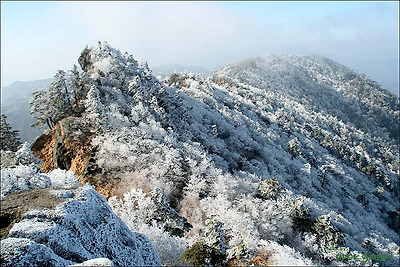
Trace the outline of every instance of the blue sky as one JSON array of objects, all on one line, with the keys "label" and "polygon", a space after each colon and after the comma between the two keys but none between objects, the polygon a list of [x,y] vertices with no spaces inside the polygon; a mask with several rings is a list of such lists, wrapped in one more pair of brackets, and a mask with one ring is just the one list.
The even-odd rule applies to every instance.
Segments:
[{"label": "blue sky", "polygon": [[380,83],[386,88],[398,94],[399,31],[398,26],[398,2],[216,2],[13,2],[1,1],[1,78],[3,87],[17,80],[33,80],[52,77],[58,69],[68,70],[76,63],[80,53],[86,45],[93,46],[99,41],[106,41],[123,52],[131,53],[136,59],[148,61],[150,66],[155,66],[175,63],[185,65],[197,65],[210,69],[249,57],[269,52],[283,52],[304,55],[315,54],[322,55],[339,62],[367,75]]}]

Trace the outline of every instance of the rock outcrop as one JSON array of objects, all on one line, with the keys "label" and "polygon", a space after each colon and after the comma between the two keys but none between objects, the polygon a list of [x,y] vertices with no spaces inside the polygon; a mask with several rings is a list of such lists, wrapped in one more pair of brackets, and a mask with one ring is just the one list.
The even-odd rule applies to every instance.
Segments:
[{"label": "rock outcrop", "polygon": [[49,188],[44,189],[40,189],[30,190],[19,192],[9,195],[2,199],[0,218],[1,218],[1,232],[0,236],[2,240],[3,239],[8,236],[10,230],[15,224],[22,220],[24,215],[30,207],[45,208],[49,209],[53,208],[63,200],[56,195],[49,193]]},{"label": "rock outcrop", "polygon": [[122,221],[113,213],[106,200],[90,186],[85,186],[74,189],[53,189],[47,192],[53,195],[55,199],[61,200],[61,203],[55,202],[55,209],[48,206],[33,204],[27,212],[23,214],[23,219],[12,227],[7,238],[1,241],[1,266],[62,266],[80,263],[97,258],[107,258],[117,266],[153,266],[160,265],[159,255],[145,235],[137,233],[132,233]]},{"label": "rock outcrop", "polygon": [[71,138],[65,131],[64,125],[70,122],[71,118],[66,118],[55,126],[51,131],[48,131],[41,136],[32,144],[31,148],[35,156],[43,161],[41,168],[47,172],[58,168],[72,171],[77,175],[83,177],[86,173],[87,167],[89,162],[91,149],[90,142],[90,136],[85,136],[79,139]]}]

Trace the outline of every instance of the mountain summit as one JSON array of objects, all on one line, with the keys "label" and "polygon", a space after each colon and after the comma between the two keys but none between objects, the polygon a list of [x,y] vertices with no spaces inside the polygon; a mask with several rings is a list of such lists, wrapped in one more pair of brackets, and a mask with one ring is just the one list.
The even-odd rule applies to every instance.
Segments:
[{"label": "mountain summit", "polygon": [[[274,265],[369,264],[377,262],[395,266],[399,258],[399,164],[398,135],[399,99],[363,75],[323,57],[269,54],[229,65],[205,77],[191,72],[175,73],[163,80],[156,79],[146,62],[137,62],[132,56],[120,52],[104,42],[95,47],[85,48],[78,61],[83,71],[58,72],[50,88],[34,94],[31,105],[39,123],[51,127],[32,146],[33,153],[43,161],[42,168],[47,171],[58,168],[74,171],[82,182],[88,182],[107,198],[110,205],[130,229],[146,234],[158,250],[163,264],[182,265],[182,261],[192,264]],[[386,255],[384,260],[375,258],[370,255]]]},{"label": "mountain summit", "polygon": [[260,88],[264,88],[272,93],[278,93],[316,111],[321,111],[333,115],[344,122],[349,123],[372,135],[387,135],[391,138],[398,140],[399,136],[398,120],[399,103],[398,98],[375,82],[363,75],[340,64],[321,56],[301,56],[286,54],[266,54],[266,55],[253,58],[228,66],[216,72],[218,76],[225,77]]}]

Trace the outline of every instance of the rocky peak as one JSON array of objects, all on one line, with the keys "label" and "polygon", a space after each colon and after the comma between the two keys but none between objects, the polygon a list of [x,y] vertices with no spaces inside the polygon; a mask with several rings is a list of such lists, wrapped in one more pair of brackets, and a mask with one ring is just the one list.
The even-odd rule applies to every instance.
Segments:
[{"label": "rocky peak", "polygon": [[[32,152],[43,161],[42,167],[46,172],[58,168],[70,170],[77,174],[82,182],[90,182],[106,196],[110,196],[110,184],[114,183],[113,179],[105,179],[95,164],[95,155],[91,141],[96,136],[124,127],[130,127],[138,123],[138,111],[146,113],[150,112],[159,118],[163,117],[159,104],[163,91],[159,81],[153,75],[146,62],[138,62],[130,55],[124,54],[110,46],[107,42],[99,42],[97,47],[86,47],[82,52],[78,60],[84,73],[79,73],[73,70],[64,75],[60,78],[65,79],[66,91],[70,93],[65,96],[66,106],[71,106],[71,110],[59,110],[59,113],[64,114],[59,121],[55,122],[53,128],[43,134],[32,145]],[[75,111],[79,105],[79,113]]]},{"label": "rocky peak", "polygon": [[109,72],[115,71],[116,68],[127,73],[131,75],[138,73],[138,64],[136,60],[134,60],[132,56],[126,54],[122,54],[119,50],[113,48],[106,42],[99,42],[97,47],[90,48],[86,47],[82,52],[78,60],[79,63],[83,71],[93,75],[98,74],[104,77],[111,73]]},{"label": "rocky peak", "polygon": [[147,62],[139,62],[134,59],[133,56],[126,53],[122,53],[108,44],[107,42],[99,42],[97,47],[85,48],[82,52],[78,60],[79,63],[83,71],[89,74],[93,77],[100,80],[101,82],[108,81],[108,82],[113,81],[112,86],[118,87],[124,84],[123,83],[115,84],[116,80],[129,82],[127,81],[137,78],[147,78],[155,82],[156,80],[152,75],[152,71],[148,68]]}]

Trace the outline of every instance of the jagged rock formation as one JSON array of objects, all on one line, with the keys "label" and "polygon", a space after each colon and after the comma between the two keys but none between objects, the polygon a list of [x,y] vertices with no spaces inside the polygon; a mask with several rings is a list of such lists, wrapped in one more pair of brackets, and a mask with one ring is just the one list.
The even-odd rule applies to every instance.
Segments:
[{"label": "jagged rock formation", "polygon": [[[96,150],[91,141],[93,137],[110,130],[120,127],[121,120],[132,114],[131,105],[140,101],[149,102],[152,109],[159,109],[158,105],[154,103],[156,95],[161,94],[162,89],[159,82],[152,76],[147,64],[140,64],[130,56],[121,54],[104,42],[98,49],[85,49],[78,60],[84,72],[80,74],[72,71],[67,74],[60,72],[55,76],[60,82],[51,86],[66,86],[60,90],[69,92],[57,98],[65,98],[57,102],[50,102],[55,110],[65,108],[69,109],[53,112],[59,120],[55,122],[52,113],[47,114],[47,110],[42,111],[40,101],[51,92],[41,91],[37,92],[35,97],[32,101],[32,112],[40,113],[39,118],[43,121],[49,121],[55,124],[53,128],[35,141],[32,146],[33,153],[44,162],[43,169],[47,171],[58,167],[73,171],[80,176],[81,182],[89,182],[96,186],[97,190],[107,197],[114,195],[113,190],[117,181],[104,176],[106,172],[98,168],[94,160],[92,150]],[[109,101],[117,100],[118,104],[109,106]],[[108,112],[113,112],[117,117],[109,116]],[[108,170],[108,174],[116,171]]]},{"label": "jagged rock formation", "polygon": [[[163,81],[156,80],[146,63],[139,63],[127,54],[123,54],[106,43],[99,43],[98,47],[86,48],[79,59],[83,73],[65,76],[66,91],[74,93],[64,102],[80,112],[56,113],[60,119],[50,135],[33,145],[35,151],[44,151],[38,155],[50,169],[56,166],[72,169],[74,160],[78,158],[81,181],[95,185],[97,190],[110,199],[111,206],[125,219],[132,229],[140,223],[141,201],[151,201],[146,197],[137,198],[133,195],[161,188],[165,193],[170,208],[175,210],[193,226],[190,235],[197,237],[208,218],[222,222],[228,250],[244,245],[249,259],[259,257],[260,262],[268,258],[268,263],[283,263],[283,258],[294,264],[339,264],[343,263],[317,243],[321,240],[328,246],[345,246],[359,258],[352,263],[362,263],[362,254],[391,254],[393,261],[385,261],[385,265],[395,265],[398,255],[399,238],[393,229],[397,223],[395,211],[398,207],[399,186],[398,133],[399,99],[364,76],[326,58],[288,55],[266,55],[230,65],[206,77],[190,73],[175,74]],[[170,231],[159,232],[156,224],[152,238],[186,245],[185,241],[169,238]],[[160,242],[157,246],[167,255],[171,255],[168,244],[164,248]],[[73,155],[78,140],[80,156]],[[78,80],[75,87],[67,86]]]}]

